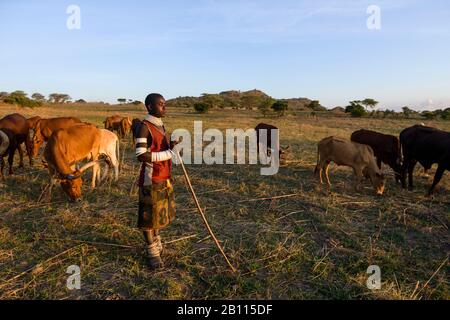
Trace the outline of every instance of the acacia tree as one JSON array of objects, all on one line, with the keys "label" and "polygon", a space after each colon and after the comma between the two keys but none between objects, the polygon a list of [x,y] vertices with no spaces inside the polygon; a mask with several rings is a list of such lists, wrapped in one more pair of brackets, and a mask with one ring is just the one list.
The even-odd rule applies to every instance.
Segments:
[{"label": "acacia tree", "polygon": [[199,102],[194,104],[194,108],[196,112],[203,114],[203,113],[207,113],[211,107],[212,106],[208,104],[203,102]]},{"label": "acacia tree", "polygon": [[125,104],[127,100],[126,98],[119,98],[116,100],[120,103],[118,104]]},{"label": "acacia tree", "polygon": [[375,100],[370,98],[367,98],[359,102],[367,109],[369,108],[374,109],[379,103],[379,102]]},{"label": "acacia tree", "polygon": [[260,102],[259,106],[258,104],[258,109],[263,115],[265,118],[269,113],[271,108],[276,101],[273,98],[269,97]]},{"label": "acacia tree", "polygon": [[24,92],[19,90],[11,93],[4,98],[3,99],[4,102],[9,104],[13,104],[17,105],[21,107],[27,107],[32,108],[41,106],[41,102],[33,100],[27,97],[27,94]]},{"label": "acacia tree", "polygon": [[428,120],[432,120],[436,119],[437,115],[435,112],[427,111],[423,111],[420,115]]},{"label": "acacia tree", "polygon": [[324,108],[320,103],[320,101],[316,100],[311,101],[307,106],[310,109],[314,111],[319,111],[323,109]]},{"label": "acacia tree", "polygon": [[442,119],[445,120],[450,120],[450,108],[448,108],[444,110],[443,111],[441,115]]},{"label": "acacia tree", "polygon": [[362,102],[362,101],[357,100],[355,101],[350,101],[348,106],[346,107],[345,111],[346,113],[350,113],[352,116],[353,117],[361,117],[367,114],[367,112],[365,108],[363,107]]},{"label": "acacia tree", "polygon": [[2,101],[9,96],[9,93],[7,92],[0,92],[0,101]]},{"label": "acacia tree", "polygon": [[60,99],[61,99],[61,103],[66,103],[71,102],[69,101],[73,99],[69,96],[71,95],[65,94],[61,94]]},{"label": "acacia tree", "polygon": [[223,108],[224,106],[224,102],[221,96],[216,94],[208,94],[204,93],[200,99],[200,103],[201,102],[210,106],[208,107],[213,109],[216,108]]},{"label": "acacia tree", "polygon": [[10,92],[10,96],[23,97],[27,97],[27,93],[23,92],[25,91],[19,90],[17,90],[15,91],[11,93]]},{"label": "acacia tree", "polygon": [[403,113],[405,117],[406,118],[410,118],[410,117],[413,112],[414,111],[410,109],[410,108],[406,106],[402,108]]},{"label": "acacia tree", "polygon": [[45,102],[46,98],[45,100],[45,96],[39,93],[35,93],[31,96],[35,101],[44,102]]},{"label": "acacia tree", "polygon": [[53,93],[49,95],[49,97],[48,102],[56,104],[65,103],[71,100],[71,97],[67,94]]},{"label": "acacia tree", "polygon": [[288,101],[283,100],[279,100],[274,103],[273,104],[271,108],[278,114],[279,117],[284,116],[285,113],[288,109]]}]

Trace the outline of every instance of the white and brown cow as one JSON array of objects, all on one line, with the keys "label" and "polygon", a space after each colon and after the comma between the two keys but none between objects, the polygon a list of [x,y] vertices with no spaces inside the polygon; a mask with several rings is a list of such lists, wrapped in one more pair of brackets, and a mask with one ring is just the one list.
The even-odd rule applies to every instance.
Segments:
[{"label": "white and brown cow", "polygon": [[[52,134],[44,150],[44,160],[49,171],[50,177],[50,194],[53,185],[59,181],[64,192],[73,200],[78,200],[81,198],[82,174],[89,168],[93,167],[93,173],[91,185],[92,189],[96,187],[96,180],[100,180],[100,165],[99,160],[101,156],[105,156],[108,164],[113,166],[116,174],[115,178],[118,179],[118,139],[116,135],[89,124],[78,124],[65,129],[58,130]],[[85,165],[80,169],[76,169],[76,165],[83,160],[91,161]]]},{"label": "white and brown cow", "polygon": [[[118,136],[114,133],[108,130],[104,129],[99,129],[101,134],[100,151],[100,155],[106,157],[106,161],[108,165],[106,166],[106,170],[101,180],[102,182],[107,177],[108,171],[111,166],[114,170],[114,181],[118,181],[119,170],[120,148],[120,144]],[[100,177],[100,173],[99,171],[98,177]]]}]

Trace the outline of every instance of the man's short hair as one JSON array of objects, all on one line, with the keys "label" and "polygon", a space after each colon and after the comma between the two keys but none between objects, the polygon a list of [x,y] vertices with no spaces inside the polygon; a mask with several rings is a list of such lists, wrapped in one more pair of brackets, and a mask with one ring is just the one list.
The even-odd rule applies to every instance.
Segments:
[{"label": "man's short hair", "polygon": [[164,97],[160,94],[156,93],[152,93],[148,95],[145,100],[145,107],[147,108],[148,112],[151,112],[152,108],[155,106],[159,99],[164,99]]}]

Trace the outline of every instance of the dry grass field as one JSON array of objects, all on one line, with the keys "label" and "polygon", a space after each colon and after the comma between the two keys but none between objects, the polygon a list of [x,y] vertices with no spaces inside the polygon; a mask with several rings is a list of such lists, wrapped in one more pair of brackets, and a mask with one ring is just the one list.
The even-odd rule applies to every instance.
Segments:
[{"label": "dry grass field", "polygon": [[[426,189],[432,178],[423,176],[421,168],[417,167],[415,192],[403,191],[395,182],[392,175],[388,178],[386,195],[377,197],[367,181],[359,193],[353,187],[353,173],[349,169],[333,167],[331,174],[333,189],[331,195],[317,187],[317,181],[313,174],[317,153],[316,144],[322,138],[333,135],[349,138],[354,130],[365,128],[398,135],[403,128],[415,124],[419,120],[361,119],[328,116],[313,118],[303,115],[290,115],[282,118],[266,119],[256,112],[230,111],[215,111],[202,116],[186,110],[170,110],[165,122],[169,131],[179,128],[193,129],[193,120],[203,120],[203,129],[252,128],[259,122],[269,122],[281,128],[281,144],[292,146],[288,164],[282,167],[276,176],[264,177],[259,174],[260,166],[240,165],[217,166],[187,165],[192,182],[212,227],[232,262],[240,271],[236,274],[231,273],[204,226],[187,189],[180,167],[174,166],[177,220],[161,233],[167,249],[163,257],[167,268],[154,272],[147,269],[142,255],[143,245],[141,234],[135,227],[137,220],[137,192],[133,187],[138,168],[130,138],[120,142],[124,160],[118,183],[106,183],[93,191],[85,184],[83,202],[71,203],[57,187],[50,202],[36,202],[49,178],[38,159],[32,169],[27,162],[24,170],[16,169],[16,174],[0,182],[0,299],[450,299],[448,275],[450,200],[450,179],[447,171],[433,198],[426,198]],[[137,107],[97,105],[88,104],[45,107],[33,110],[0,105],[0,116],[15,112],[43,117],[74,116],[101,126],[105,117],[116,113],[142,118],[145,112]],[[382,289],[373,291],[366,287],[367,269],[371,264],[380,266],[382,274]],[[66,269],[71,265],[80,265],[82,290],[68,291]],[[450,122],[434,121],[426,124],[450,131]],[[275,199],[262,199],[289,195]]]}]

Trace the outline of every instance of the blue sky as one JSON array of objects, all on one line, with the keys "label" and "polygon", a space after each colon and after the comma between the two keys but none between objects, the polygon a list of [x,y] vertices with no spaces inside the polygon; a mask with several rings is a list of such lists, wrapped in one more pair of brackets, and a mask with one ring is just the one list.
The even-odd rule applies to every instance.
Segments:
[{"label": "blue sky", "polygon": [[[69,93],[73,98],[112,102],[121,97],[142,100],[150,92],[160,92],[167,98],[217,92],[234,89],[241,90],[261,89],[275,98],[306,97],[320,100],[327,108],[346,104],[350,100],[372,97],[381,102],[380,107],[397,108],[407,105],[417,108],[450,107],[450,2],[446,0],[385,0],[381,1],[349,0],[282,0],[278,1],[258,0],[129,1],[83,0],[62,1],[0,0],[0,91],[21,90],[46,94],[57,92]],[[68,30],[65,24],[69,16],[65,11],[71,3],[81,8],[81,30]],[[381,8],[381,31],[367,30],[367,7],[374,4]]]}]

